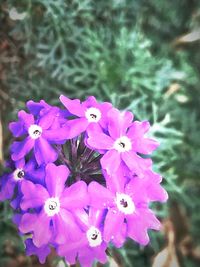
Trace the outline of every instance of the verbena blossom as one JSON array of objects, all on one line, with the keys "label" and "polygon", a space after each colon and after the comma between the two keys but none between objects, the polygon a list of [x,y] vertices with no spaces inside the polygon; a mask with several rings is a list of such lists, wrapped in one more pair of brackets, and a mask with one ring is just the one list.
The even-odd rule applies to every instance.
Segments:
[{"label": "verbena blossom", "polygon": [[106,128],[107,120],[107,115],[112,106],[111,104],[106,102],[102,103],[98,103],[94,97],[93,96],[89,97],[88,98],[87,100],[81,103],[79,99],[72,100],[68,98],[62,95],[61,94],[60,99],[62,103],[67,109],[71,114],[75,115],[74,119],[67,122],[67,124],[69,128],[68,138],[72,138],[77,136],[81,133],[85,131],[87,131],[88,127],[93,124],[101,129],[102,128]]},{"label": "verbena blossom", "polygon": [[[77,208],[82,208],[86,207],[88,203],[87,188],[86,184],[82,181],[79,181],[68,187],[64,187],[69,174],[69,171],[67,167],[63,165],[57,166],[50,162],[46,167],[45,183],[46,187],[39,184],[35,184],[29,181],[23,181],[21,189],[23,196],[21,203],[21,209],[27,212],[22,217],[19,226],[20,231],[24,233],[31,232],[33,233],[33,242],[36,247],[40,247],[45,245],[53,239],[58,243],[63,243],[67,241],[72,241],[77,239],[78,233],[80,231],[73,217],[73,210]],[[33,211],[29,212],[29,209],[34,209],[34,214]]]},{"label": "verbena blossom", "polygon": [[29,180],[35,183],[41,183],[41,185],[44,181],[44,169],[43,167],[39,167],[34,159],[31,159],[26,163],[24,159],[22,159],[15,162],[11,161],[7,167],[12,170],[5,174],[1,181],[0,196],[0,200],[2,201],[7,199],[11,199],[13,198],[16,187],[19,187],[16,189],[20,190],[21,184],[21,183],[24,179]]},{"label": "verbena blossom", "polygon": [[82,231],[81,236],[80,234],[79,239],[70,246],[66,246],[66,244],[60,245],[58,248],[58,254],[64,256],[67,262],[71,264],[76,264],[76,258],[78,257],[80,264],[84,267],[91,266],[94,260],[94,259],[99,261],[102,263],[106,263],[107,259],[107,256],[105,251],[107,247],[107,243],[103,239],[102,227],[101,223],[103,214],[102,211],[92,208],[90,208],[88,213],[82,210],[76,210],[75,213],[78,222]]},{"label": "verbena blossom", "polygon": [[92,96],[82,102],[78,99],[72,100],[63,95],[59,98],[65,107],[61,108],[50,105],[43,100],[39,102],[28,101],[26,105],[28,112],[22,110],[18,112],[18,121],[10,123],[9,128],[16,139],[11,146],[11,156],[12,160],[7,173],[3,174],[0,180],[0,201],[9,199],[12,207],[15,211],[13,221],[19,229],[20,234],[24,236],[27,255],[37,255],[41,263],[45,262],[46,258],[53,247],[60,257],[64,257],[67,263],[72,264],[78,262],[84,267],[91,267],[94,261],[98,261],[104,264],[107,260],[107,253],[111,244],[120,248],[129,237],[141,245],[145,245],[149,243],[148,229],[160,230],[160,223],[150,206],[153,201],[163,202],[167,200],[167,193],[161,185],[162,177],[153,171],[153,162],[149,155],[158,147],[158,142],[148,136],[150,125],[148,121],[136,121],[130,111],[120,111],[107,102],[100,103]]},{"label": "verbena blossom", "polygon": [[34,115],[27,113],[24,111],[19,111],[18,114],[19,121],[17,122],[10,123],[9,127],[15,137],[25,136],[25,139],[21,141],[16,141],[12,144],[11,149],[11,156],[14,161],[19,160],[23,158],[33,149],[35,158],[38,164],[40,165],[44,163],[45,164],[56,161],[58,156],[57,151],[53,148],[52,144],[57,144],[65,140],[66,132],[67,130],[60,125],[59,128],[56,120],[56,129],[54,125],[55,119],[59,114],[57,108],[50,108],[48,111],[41,115],[39,115],[35,119]]},{"label": "verbena blossom", "polygon": [[[101,210],[107,209],[107,213],[105,217],[104,228],[104,232],[103,236],[106,242],[110,242],[111,241],[117,244],[125,242],[125,237],[127,236],[145,246],[149,242],[149,238],[147,232],[148,229],[153,229],[157,230],[160,228],[160,224],[153,213],[148,206],[150,201],[158,200],[164,202],[167,198],[167,194],[160,185],[158,179],[152,186],[153,178],[154,178],[152,173],[146,173],[145,178],[135,177],[125,184],[118,181],[114,181],[112,187],[108,189],[96,182],[90,183],[88,190],[91,200],[90,205]],[[120,231],[121,231],[122,240],[119,240],[118,236]],[[124,226],[126,229],[126,234],[123,239]]]},{"label": "verbena blossom", "polygon": [[150,127],[149,122],[145,121],[141,122],[137,121],[132,122],[133,116],[131,116],[129,112],[121,112],[117,109],[113,109],[109,111],[108,118],[108,135],[103,132],[95,131],[89,131],[88,135],[89,135],[87,142],[93,149],[98,149],[106,151],[104,155],[101,160],[102,168],[106,170],[110,174],[115,171],[121,166],[120,163],[124,162],[128,169],[138,174],[142,174],[147,167],[151,164],[151,160],[142,158],[136,153],[149,154],[157,148],[158,144],[155,140],[145,137],[144,134],[148,131]]}]

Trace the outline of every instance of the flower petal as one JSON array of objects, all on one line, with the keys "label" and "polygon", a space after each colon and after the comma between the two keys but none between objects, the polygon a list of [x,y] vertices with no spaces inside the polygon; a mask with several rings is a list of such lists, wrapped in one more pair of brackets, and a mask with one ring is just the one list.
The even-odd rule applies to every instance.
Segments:
[{"label": "flower petal", "polygon": [[46,164],[52,162],[56,161],[58,154],[53,147],[49,144],[47,140],[46,141],[43,137],[39,137],[41,138],[36,139],[34,147],[35,157],[38,164],[40,165],[44,163]]},{"label": "flower petal", "polygon": [[37,217],[36,222],[34,226],[33,242],[36,247],[41,247],[48,244],[50,241],[52,237],[52,232],[50,226],[50,217],[48,217],[42,210],[41,212]]},{"label": "flower petal", "polygon": [[91,107],[95,107],[99,104],[98,103],[95,97],[93,96],[89,96],[83,103],[82,101],[82,105],[85,109]]},{"label": "flower petal", "polygon": [[64,141],[69,138],[69,127],[67,126],[63,126],[63,127],[55,129],[46,130],[42,133],[42,137],[50,142],[55,144],[61,141]]},{"label": "flower petal", "polygon": [[150,125],[148,121],[138,122],[140,121],[135,121],[129,129],[127,135],[132,141],[133,145],[133,150],[140,153],[145,154],[149,154],[156,149],[159,145],[159,143],[158,142],[154,140],[149,138],[145,138],[144,135],[149,129],[150,127]]},{"label": "flower petal", "polygon": [[121,157],[119,152],[113,149],[105,153],[103,157],[102,157],[100,161],[101,163],[102,168],[107,171],[108,175],[110,175],[116,171],[119,167],[121,161]]},{"label": "flower petal", "polygon": [[7,199],[11,199],[13,196],[15,187],[17,184],[17,182],[12,178],[12,174],[4,174],[6,175],[0,176],[0,201],[3,201]]},{"label": "flower petal", "polygon": [[105,242],[103,243],[99,246],[93,248],[94,258],[96,259],[103,264],[105,264],[106,263],[108,259],[107,258],[106,251],[105,253],[107,246]]},{"label": "flower petal", "polygon": [[18,117],[23,123],[26,130],[28,130],[28,129],[30,126],[31,125],[35,123],[34,118],[34,116],[33,115],[28,113],[23,110],[22,110],[18,112]]},{"label": "flower petal", "polygon": [[127,217],[127,221],[128,229],[127,227],[128,232],[128,236],[132,238],[134,240],[143,245],[147,245],[149,241],[149,237],[147,231],[147,229],[151,229],[158,230],[160,229],[160,223],[151,210],[144,208],[140,208],[142,209],[137,209],[137,213],[135,213],[132,215]]},{"label": "flower petal", "polygon": [[12,160],[15,160],[13,161],[19,160],[29,153],[32,148],[33,148],[34,144],[35,141],[29,137],[26,138],[26,139],[22,141],[18,141],[14,142],[11,146],[11,150],[12,154],[11,156]]},{"label": "flower petal", "polygon": [[149,201],[149,199],[147,195],[147,187],[145,182],[146,182],[144,178],[133,177],[130,182],[126,185],[125,189],[125,193],[129,195],[133,200],[133,201],[136,206],[141,203],[148,203]]},{"label": "flower petal", "polygon": [[98,183],[96,182],[91,182],[88,187],[88,191],[90,198],[90,205],[95,208],[106,209],[104,208],[112,207],[115,205],[114,202],[115,194],[110,191],[109,190]]},{"label": "flower petal", "polygon": [[105,134],[98,131],[94,131],[93,133],[90,129],[90,131],[88,131],[89,139],[88,137],[87,142],[92,148],[99,149],[104,149],[108,150],[113,148],[114,142],[111,137]]},{"label": "flower petal", "polygon": [[59,197],[63,191],[65,187],[65,183],[67,180],[69,173],[69,171],[67,167],[63,165],[58,166],[54,165],[56,164],[50,163],[46,165],[46,173],[45,180],[47,188],[48,191],[51,197]]},{"label": "flower petal", "polygon": [[111,111],[112,105],[113,104],[106,102],[104,102],[100,104],[99,107],[100,110],[102,115],[100,120],[99,123],[104,129],[107,129],[108,121],[108,116],[110,109]]},{"label": "flower petal", "polygon": [[135,241],[142,245],[147,245],[149,242],[149,237],[146,228],[142,227],[141,222],[142,222],[142,218],[139,217],[139,218],[132,219],[128,218],[127,221],[128,226],[127,235]]},{"label": "flower petal", "polygon": [[88,247],[83,247],[85,248],[80,249],[78,255],[78,259],[80,263],[81,266],[84,267],[91,267],[93,262],[94,262],[95,258],[94,252],[93,249],[92,249]]},{"label": "flower petal", "polygon": [[57,251],[60,256],[64,256],[67,263],[68,261],[71,264],[75,264],[76,262],[77,255],[80,248],[84,248],[87,244],[88,242],[86,238],[84,233],[82,233],[82,234],[77,242],[70,242],[66,245],[67,244],[61,245],[59,245]]},{"label": "flower petal", "polygon": [[70,120],[65,124],[65,128],[66,126],[68,131],[67,134],[67,138],[70,139],[75,137],[78,136],[78,135],[86,130],[88,126],[88,122],[86,118],[79,118],[71,120]]},{"label": "flower petal", "polygon": [[55,230],[56,234],[55,241],[56,242],[60,244],[68,242],[75,242],[79,240],[82,234],[82,232],[80,229],[71,213],[66,210],[62,209],[61,209],[59,214],[53,217],[53,221],[55,225]]},{"label": "flower petal", "polygon": [[84,115],[84,111],[85,111],[80,102],[80,100],[76,99],[72,100],[63,95],[61,95],[60,98],[60,100],[65,107],[67,108],[70,113],[75,115],[79,117],[83,117]]},{"label": "flower petal", "polygon": [[35,116],[39,115],[40,112],[43,108],[48,109],[52,107],[43,100],[40,100],[40,102],[35,102],[31,100],[27,102],[26,105],[30,113],[34,115],[34,116],[37,115]]},{"label": "flower petal", "polygon": [[43,116],[42,115],[39,121],[38,125],[42,127],[41,128],[45,130],[50,128],[52,125],[55,119],[57,112],[58,114],[58,109],[56,108],[52,108],[54,107],[50,108]]},{"label": "flower petal", "polygon": [[116,232],[116,233],[113,239],[112,238],[112,243],[118,248],[119,248],[123,245],[126,240],[127,234],[127,224],[125,223],[123,223],[120,229],[120,231]]},{"label": "flower petal", "polygon": [[[85,232],[88,230],[88,225],[90,224],[89,221],[89,217],[87,212],[83,209],[76,209],[73,211],[73,215],[76,221],[82,230]],[[92,209],[91,207],[90,210]]]},{"label": "flower petal", "polygon": [[44,187],[39,184],[35,184],[29,181],[25,180],[23,180],[21,186],[21,190],[23,194],[24,195],[22,199],[21,206],[22,210],[27,210],[25,209],[40,207],[44,205],[46,199],[49,198],[49,195],[47,191]]},{"label": "flower petal", "polygon": [[144,175],[145,171],[149,168],[150,168],[152,164],[152,160],[148,158],[148,159],[141,158],[141,157],[137,155],[134,151],[127,151],[122,153],[121,152],[122,158],[129,169],[138,175]]},{"label": "flower petal", "polygon": [[9,130],[12,132],[13,136],[18,137],[25,134],[26,133],[27,133],[25,129],[24,131],[23,123],[20,121],[16,122],[11,122],[9,125]]},{"label": "flower petal", "polygon": [[29,233],[33,231],[34,229],[35,223],[36,225],[37,215],[35,214],[24,213],[26,214],[22,215],[19,225],[19,230],[23,233]]},{"label": "flower petal", "polygon": [[147,195],[150,201],[158,201],[163,202],[167,201],[168,197],[168,195],[166,191],[160,184],[161,180],[162,182],[162,177],[158,174],[151,171],[147,171],[145,175],[145,178],[141,180],[144,180],[145,188],[146,186]]},{"label": "flower petal", "polygon": [[99,228],[101,224],[105,214],[104,211],[105,210],[101,210],[90,207],[89,212],[89,218],[88,216],[89,221],[88,225],[91,225],[96,227]]},{"label": "flower petal", "polygon": [[[22,158],[21,159],[15,162],[15,167],[18,168],[26,170],[25,169],[25,160],[26,159]],[[31,163],[31,160],[30,161]]]},{"label": "flower petal", "polygon": [[106,184],[107,188],[113,192],[124,192],[124,187],[126,180],[126,178],[123,173],[123,166],[122,168],[118,168],[116,171],[109,175],[108,175],[106,171],[103,173],[106,180]]},{"label": "flower petal", "polygon": [[139,138],[145,134],[146,133],[147,133],[150,128],[150,123],[147,121],[141,121],[143,122],[138,121],[134,121],[128,131],[127,135],[132,139],[132,138],[135,139]]},{"label": "flower petal", "polygon": [[78,181],[70,186],[71,187],[66,188],[62,195],[61,200],[60,198],[61,203],[61,207],[71,210],[78,208],[86,207],[89,203],[89,197],[87,191],[87,187],[86,183],[82,181]]},{"label": "flower petal", "polygon": [[127,111],[121,112],[117,109],[115,108],[110,109],[108,115],[109,119],[108,130],[112,138],[115,139],[120,138],[118,137],[126,135],[127,128],[131,125],[133,119],[133,115],[132,113]]},{"label": "flower petal", "polygon": [[158,184],[151,184],[148,188],[148,196],[151,201],[153,201],[166,202],[168,198],[168,194],[167,191]]},{"label": "flower petal", "polygon": [[50,254],[51,250],[50,250],[49,246],[43,246],[39,248],[36,247],[33,243],[32,239],[26,239],[25,241],[26,251],[26,255],[29,256],[33,255],[37,255],[37,257],[38,257],[41,264],[44,264],[46,260],[46,257]]},{"label": "flower petal", "polygon": [[104,222],[104,234],[103,232],[104,239],[106,242],[110,242],[113,238],[114,240],[115,235],[118,235],[118,233],[122,227],[124,222],[124,215],[120,212],[118,212],[114,207],[113,209],[109,209]]}]

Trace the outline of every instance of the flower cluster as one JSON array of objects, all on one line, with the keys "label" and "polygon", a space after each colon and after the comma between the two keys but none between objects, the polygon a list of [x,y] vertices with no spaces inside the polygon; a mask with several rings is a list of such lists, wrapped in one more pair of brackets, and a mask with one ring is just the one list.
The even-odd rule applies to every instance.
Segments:
[{"label": "flower cluster", "polygon": [[11,146],[11,159],[8,165],[11,171],[0,178],[0,200],[9,199],[15,212],[14,221],[17,225],[21,234],[27,236],[25,244],[28,255],[35,254],[39,257],[40,262],[43,263],[53,247],[59,256],[64,257],[67,263],[74,264],[78,261],[84,267],[92,266],[94,259],[104,264],[107,260],[106,250],[111,243],[120,248],[128,237],[142,245],[149,243],[148,229],[159,229],[160,223],[149,206],[150,202],[157,201],[163,202],[167,200],[167,194],[160,184],[162,177],[152,170],[152,160],[147,156],[159,146],[156,141],[145,136],[150,127],[149,122],[133,120],[133,113],[126,111],[120,111],[107,102],[100,103],[93,97],[89,97],[82,104],[79,99],[72,100],[62,95],[60,99],[64,107],[60,108],[48,105],[43,99],[38,103],[31,101],[27,102],[28,113],[24,111],[18,111],[18,121],[10,123],[9,127],[16,140]]}]

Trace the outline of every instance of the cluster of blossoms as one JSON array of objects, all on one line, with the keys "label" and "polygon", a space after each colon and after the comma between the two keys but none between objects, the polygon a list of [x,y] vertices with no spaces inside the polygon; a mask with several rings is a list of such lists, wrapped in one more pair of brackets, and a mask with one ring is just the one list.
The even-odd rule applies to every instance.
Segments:
[{"label": "cluster of blossoms", "polygon": [[74,264],[78,261],[83,267],[89,267],[96,260],[104,264],[107,260],[106,250],[111,243],[120,248],[128,237],[142,245],[146,245],[149,241],[147,230],[152,229],[159,230],[160,223],[149,206],[150,202],[157,201],[164,202],[167,198],[167,194],[160,184],[162,177],[152,170],[152,160],[147,156],[159,146],[156,141],[145,136],[151,125],[146,121],[133,121],[133,113],[126,111],[121,112],[109,103],[98,103],[94,97],[89,97],[82,104],[78,99],[72,100],[62,95],[59,100],[65,105],[63,109],[48,105],[43,99],[38,103],[31,101],[27,102],[28,113],[24,111],[18,111],[18,121],[10,123],[9,127],[16,140],[11,146],[11,159],[8,165],[11,171],[0,178],[0,200],[9,199],[12,207],[15,211],[14,221],[17,225],[21,235],[26,235],[25,247],[28,255],[35,254],[43,264],[52,247],[56,250],[58,255],[65,258],[67,263]]}]

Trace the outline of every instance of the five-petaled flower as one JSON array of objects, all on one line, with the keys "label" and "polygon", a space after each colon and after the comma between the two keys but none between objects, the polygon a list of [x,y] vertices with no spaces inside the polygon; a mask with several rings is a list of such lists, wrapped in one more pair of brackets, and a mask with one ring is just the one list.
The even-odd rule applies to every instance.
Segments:
[{"label": "five-petaled flower", "polygon": [[[95,181],[89,184],[88,190],[91,200],[90,205],[101,210],[107,210],[104,225],[104,232],[103,237],[106,242],[112,242],[119,246],[125,241],[125,237],[127,236],[145,246],[149,242],[149,238],[147,232],[148,229],[152,229],[159,230],[160,224],[153,213],[148,206],[151,200],[152,201],[158,200],[164,202],[167,198],[166,192],[159,184],[162,179],[152,172],[145,174],[145,178],[135,177],[125,184],[119,180],[115,179],[110,187],[106,188]],[[126,229],[124,233],[124,228]],[[121,241],[119,238],[120,235]]]},{"label": "five-petaled flower", "polygon": [[62,95],[61,94],[60,99],[62,103],[67,109],[70,113],[74,115],[75,117],[74,119],[67,122],[67,126],[69,126],[68,138],[72,138],[77,136],[81,133],[85,131],[90,127],[88,126],[94,125],[99,129],[106,128],[107,122],[107,115],[110,110],[113,106],[111,104],[106,102],[102,103],[98,103],[94,97],[92,95],[90,98],[89,96],[87,100],[81,103],[79,99],[72,100],[68,98]]},{"label": "five-petaled flower", "polygon": [[[21,141],[16,141],[12,144],[11,149],[11,156],[14,161],[19,160],[23,158],[34,148],[34,155],[38,164],[40,165],[44,163],[47,164],[47,163],[56,161],[58,155],[57,151],[53,148],[52,144],[59,144],[66,139],[66,134],[67,130],[66,127],[62,127],[62,123],[58,128],[58,123],[55,119],[59,114],[57,108],[50,108],[43,114],[35,119],[33,115],[20,110],[18,113],[19,121],[10,123],[9,127],[15,137],[25,136],[25,139]],[[56,127],[55,127],[54,123],[56,123]]]},{"label": "five-petaled flower", "polygon": [[[136,153],[149,154],[158,147],[158,143],[154,140],[143,136],[149,130],[150,126],[148,122],[146,121],[141,122],[137,121],[132,122],[133,118],[132,113],[128,112],[121,112],[118,110],[113,108],[113,109],[109,111],[108,118],[108,133],[101,132],[96,130],[94,131],[90,130],[88,134],[89,136],[87,142],[93,149],[104,150],[104,155],[101,160],[102,168],[106,170],[110,174],[116,171],[119,167],[124,166],[138,175],[141,175],[145,170],[151,166],[151,160],[142,158]],[[123,165],[120,163],[124,163]]]},{"label": "five-petaled flower", "polygon": [[58,254],[64,256],[67,262],[71,264],[75,264],[77,256],[78,256],[80,264],[84,267],[91,266],[95,258],[102,263],[106,263],[107,259],[107,256],[105,251],[107,247],[107,244],[103,238],[102,233],[102,227],[101,223],[103,215],[102,211],[98,210],[99,209],[90,208],[88,213],[82,210],[76,210],[75,215],[82,231],[81,235],[79,236],[79,240],[73,243],[72,247],[65,244],[58,247]]},{"label": "five-petaled flower", "polygon": [[[69,175],[69,171],[66,166],[61,165],[57,166],[50,162],[46,167],[46,171],[45,180],[46,188],[39,184],[35,184],[29,181],[23,181],[22,184],[21,189],[23,196],[21,203],[21,209],[25,212],[21,219],[19,227],[20,231],[24,233],[33,232],[33,242],[36,247],[44,246],[53,240],[60,244],[69,241],[76,240],[80,230],[75,221],[73,215],[74,209],[84,209],[88,204],[87,186],[82,180],[66,188],[65,183]],[[29,212],[30,209],[34,209],[34,212]]]}]

